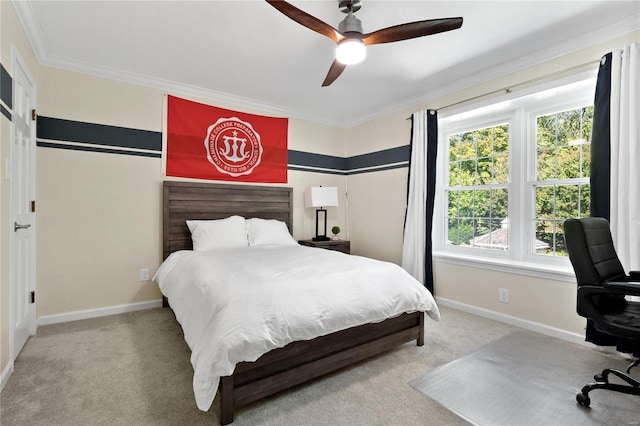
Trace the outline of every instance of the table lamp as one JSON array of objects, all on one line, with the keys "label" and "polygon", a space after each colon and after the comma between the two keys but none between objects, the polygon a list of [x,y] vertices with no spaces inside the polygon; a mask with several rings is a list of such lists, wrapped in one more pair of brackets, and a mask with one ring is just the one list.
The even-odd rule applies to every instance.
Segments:
[{"label": "table lamp", "polygon": [[[314,241],[327,241],[331,239],[327,235],[327,212],[324,207],[338,206],[338,194],[337,187],[310,187],[306,189],[304,194],[305,198],[305,207],[310,208],[316,208],[316,236],[311,239]],[[323,234],[320,233],[319,218],[321,214],[324,216],[323,221]]]}]

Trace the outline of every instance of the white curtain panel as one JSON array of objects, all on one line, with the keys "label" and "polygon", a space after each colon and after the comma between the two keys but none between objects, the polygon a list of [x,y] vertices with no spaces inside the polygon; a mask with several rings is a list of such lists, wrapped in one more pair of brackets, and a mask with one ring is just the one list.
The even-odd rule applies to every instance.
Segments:
[{"label": "white curtain panel", "polygon": [[410,162],[408,200],[404,233],[402,259],[402,267],[422,284],[424,284],[425,256],[426,213],[427,179],[426,175],[427,167],[427,110],[412,113],[413,124],[411,156]]},{"label": "white curtain panel", "polygon": [[612,233],[618,255],[626,270],[640,270],[640,43],[634,43],[612,53],[611,76],[611,108],[610,112],[611,134],[611,214],[610,221]]}]

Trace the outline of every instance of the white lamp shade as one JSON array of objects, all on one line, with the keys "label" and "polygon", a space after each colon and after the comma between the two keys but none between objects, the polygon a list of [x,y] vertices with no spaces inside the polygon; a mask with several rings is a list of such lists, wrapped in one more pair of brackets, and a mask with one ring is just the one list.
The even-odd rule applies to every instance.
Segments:
[{"label": "white lamp shade", "polygon": [[337,187],[310,187],[305,190],[304,196],[305,200],[305,207],[309,208],[312,207],[325,207],[338,206],[338,194]]}]

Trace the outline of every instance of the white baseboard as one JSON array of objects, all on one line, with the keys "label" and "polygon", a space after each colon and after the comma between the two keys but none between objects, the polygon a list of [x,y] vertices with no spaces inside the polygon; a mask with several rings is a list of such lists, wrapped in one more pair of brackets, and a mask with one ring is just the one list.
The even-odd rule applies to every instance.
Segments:
[{"label": "white baseboard", "polygon": [[14,364],[13,362],[9,362],[2,372],[0,378],[0,391],[3,390],[6,384],[14,369]]},{"label": "white baseboard", "polygon": [[574,343],[593,348],[596,346],[585,341],[585,336],[580,334],[571,332],[520,318],[485,309],[440,297],[435,297],[437,304],[473,314],[511,325],[557,338]]},{"label": "white baseboard", "polygon": [[39,326],[74,321],[111,315],[148,309],[162,307],[162,300],[154,300],[143,302],[112,306],[108,307],[58,314],[39,317],[37,321],[38,325]]}]

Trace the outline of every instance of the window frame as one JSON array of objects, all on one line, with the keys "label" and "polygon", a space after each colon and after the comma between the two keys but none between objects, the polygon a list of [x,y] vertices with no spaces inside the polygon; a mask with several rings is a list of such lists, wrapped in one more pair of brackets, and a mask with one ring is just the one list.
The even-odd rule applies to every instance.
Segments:
[{"label": "window frame", "polygon": [[[433,254],[436,261],[570,282],[575,280],[574,272],[567,257],[536,254],[534,249],[535,233],[535,214],[536,158],[536,116],[593,105],[596,69],[530,88],[517,96],[512,94],[502,97],[497,101],[472,104],[446,114],[441,114],[439,126],[436,192],[433,225]],[[509,123],[509,181],[506,187],[509,195],[509,250],[502,251],[447,245],[447,200],[449,161],[449,136],[466,131],[470,131],[503,123]]]}]

